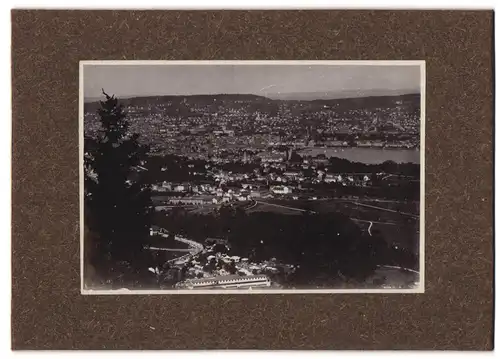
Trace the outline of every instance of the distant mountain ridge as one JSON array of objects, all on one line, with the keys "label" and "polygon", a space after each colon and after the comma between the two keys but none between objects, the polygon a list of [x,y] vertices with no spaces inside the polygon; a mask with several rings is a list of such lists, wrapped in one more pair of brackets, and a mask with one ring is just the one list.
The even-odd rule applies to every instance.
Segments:
[{"label": "distant mountain ridge", "polygon": [[282,94],[267,94],[268,98],[282,100],[309,101],[320,100],[330,100],[365,97],[384,97],[399,96],[415,94],[419,94],[421,90],[417,89],[388,90],[384,89],[373,89],[371,90],[355,90],[330,92],[332,91],[323,92],[290,93]]},{"label": "distant mountain ridge", "polygon": [[[419,91],[406,91],[394,90],[392,94],[378,94],[378,90],[370,91],[353,91],[341,92],[334,94],[326,92],[302,93],[278,94],[273,94],[265,96],[254,94],[207,94],[185,95],[167,95],[147,96],[125,97],[116,96],[123,102],[132,104],[141,102],[148,103],[154,103],[170,101],[177,102],[184,100],[214,100],[219,101],[223,100],[242,101],[249,101],[256,100],[273,102],[274,101],[298,101],[305,102],[346,100],[350,99],[369,98],[382,98],[407,97],[420,96]],[[101,100],[105,97],[99,98],[92,97],[83,99],[85,103],[93,103]]]},{"label": "distant mountain ridge", "polygon": [[[218,114],[222,108],[229,110],[242,110],[247,115],[259,113],[277,117],[281,106],[288,107],[293,116],[304,117],[309,113],[323,111],[328,108],[334,109],[339,114],[347,114],[354,109],[376,110],[403,105],[408,112],[417,111],[420,107],[420,93],[391,96],[378,96],[343,98],[334,99],[292,100],[271,99],[267,97],[251,94],[231,94],[197,95],[186,96],[182,95],[151,96],[145,97],[119,98],[120,103],[125,107],[135,107],[138,111],[146,113],[158,110],[159,105],[163,116],[186,117],[198,117],[210,114]],[[86,102],[83,109],[87,113],[96,113],[100,106],[99,102]]]},{"label": "distant mountain ridge", "polygon": [[[214,99],[221,100],[225,99],[236,100],[254,100],[258,99],[267,100],[273,100],[271,99],[260,95],[252,94],[197,94],[193,95],[162,95],[140,96],[123,96],[125,97],[115,96],[124,102],[149,101],[155,102],[162,101],[172,101],[185,99],[200,100]],[[99,97],[97,98],[93,97],[85,98],[83,102],[88,103],[97,102],[104,99],[104,94],[103,97]]]}]

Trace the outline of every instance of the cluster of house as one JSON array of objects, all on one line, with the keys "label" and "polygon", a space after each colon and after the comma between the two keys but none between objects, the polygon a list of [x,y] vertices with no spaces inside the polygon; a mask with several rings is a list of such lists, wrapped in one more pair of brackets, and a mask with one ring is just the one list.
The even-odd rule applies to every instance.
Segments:
[{"label": "cluster of house", "polygon": [[[302,172],[294,171],[289,171],[282,174],[271,173],[267,176],[266,181],[270,181],[275,184],[268,187],[258,183],[253,183],[243,182],[240,188],[234,187],[225,187],[218,184],[213,185],[209,184],[191,184],[187,183],[175,184],[167,182],[153,186],[153,190],[157,192],[170,192],[170,195],[152,197],[157,205],[157,210],[165,209],[169,205],[190,205],[199,206],[213,204],[219,204],[248,201],[260,198],[271,198],[275,196],[291,195],[298,187],[299,193],[303,183],[306,179]],[[309,180],[314,184],[325,183],[329,184],[334,183],[340,184],[344,186],[366,186],[370,180],[369,174],[348,174],[328,173],[322,170],[317,170],[314,177]],[[296,183],[291,186],[290,183]]]},{"label": "cluster of house", "polygon": [[255,198],[265,197],[260,190],[260,185],[243,183],[240,188],[226,188],[210,185],[200,185],[163,183],[165,184],[153,186],[153,190],[160,192],[175,192],[179,195],[159,196],[154,196],[152,200],[159,205],[155,208],[160,211],[166,207],[161,204],[179,205],[177,204],[194,205],[219,204],[240,201],[248,201]]},{"label": "cluster of house", "polygon": [[277,169],[283,171],[293,171],[292,168],[297,167],[303,170],[308,169],[314,169],[321,166],[327,166],[329,163],[329,159],[325,157],[319,156],[312,158],[304,158],[300,164],[296,164],[292,167],[285,160],[286,156],[284,155],[286,154],[272,153],[265,156],[272,156],[273,160],[261,161],[261,167],[264,171],[268,171],[272,169]]},{"label": "cluster of house", "polygon": [[268,153],[263,153],[259,155],[259,157],[261,161],[261,163],[265,164],[274,163],[280,163],[284,161],[286,157],[283,153],[274,153],[270,152]]},{"label": "cluster of house", "polygon": [[202,184],[180,183],[175,183],[164,181],[161,183],[152,185],[152,190],[158,192],[170,192],[185,193],[189,192],[198,193],[211,193],[217,189],[217,186],[212,184]]},{"label": "cluster of house", "polygon": [[[362,174],[350,175],[335,173],[328,173],[323,170],[316,170],[313,178],[306,178],[302,172],[288,171],[280,175],[273,173],[269,174],[268,178],[273,182],[277,182],[285,184],[287,183],[294,182],[300,183],[310,180],[311,183],[319,183],[323,182],[328,183],[339,183],[345,185],[355,185],[362,186],[367,184],[370,180],[369,174]],[[282,186],[278,186],[278,191],[274,191],[271,186],[271,192],[284,194],[291,193],[292,186],[287,187],[291,190],[285,190],[285,192],[281,192],[280,188],[288,186]]]},{"label": "cluster of house", "polygon": [[361,141],[356,141],[356,146],[358,147],[379,148],[411,148],[415,147],[413,143],[410,142],[412,141],[406,141],[388,142],[377,140],[369,141],[371,140],[363,140]]},{"label": "cluster of house", "polygon": [[355,175],[351,175],[331,174],[322,173],[318,176],[326,183],[340,183],[344,185],[350,184],[361,185],[361,186],[365,185],[370,181],[370,177],[365,174]]},{"label": "cluster of house", "polygon": [[[274,275],[280,272],[277,266],[275,258],[259,263],[252,262],[247,258],[222,253],[215,250],[215,245],[222,244],[229,248],[227,241],[222,239],[208,238],[205,243],[205,248],[202,253],[190,259],[185,281],[178,284],[177,288],[199,288],[214,287],[218,288],[225,287],[229,288],[267,286],[271,285],[270,275]],[[284,273],[292,273],[296,267],[289,265],[282,265]],[[232,265],[234,269],[230,274],[227,268]]]},{"label": "cluster of house", "polygon": [[[199,243],[177,235],[174,238],[187,244],[196,251],[187,254],[168,261],[173,267],[178,269],[177,277],[180,282],[175,287],[179,289],[214,288],[243,288],[268,287],[272,285],[271,276],[281,273],[288,274],[293,273],[296,269],[294,265],[279,264],[275,258],[258,263],[252,262],[247,258],[225,254],[231,249],[227,240],[216,238],[207,238],[204,244]],[[153,225],[150,230],[152,235],[168,235],[168,231]],[[159,268],[149,268],[153,273],[162,274]],[[221,250],[220,245],[224,245],[226,250]]]},{"label": "cluster of house", "polygon": [[243,180],[249,179],[250,175],[246,173],[235,173],[228,171],[220,171],[212,175],[215,181],[216,182],[225,183],[223,182],[234,181],[245,181]]}]

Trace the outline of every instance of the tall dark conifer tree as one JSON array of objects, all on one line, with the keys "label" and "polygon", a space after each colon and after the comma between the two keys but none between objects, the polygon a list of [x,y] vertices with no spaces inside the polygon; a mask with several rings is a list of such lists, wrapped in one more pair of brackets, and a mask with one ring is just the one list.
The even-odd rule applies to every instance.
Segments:
[{"label": "tall dark conifer tree", "polygon": [[102,129],[97,139],[90,142],[86,140],[85,157],[86,176],[85,185],[85,206],[87,217],[86,224],[95,235],[91,260],[96,268],[103,270],[109,270],[123,264],[135,274],[147,269],[146,256],[143,246],[149,236],[153,208],[151,201],[151,195],[147,172],[143,166],[147,160],[148,148],[138,143],[139,135],[130,133],[125,111],[123,110],[116,97],[110,96],[103,91],[106,100],[101,102],[101,107],[98,111]]}]

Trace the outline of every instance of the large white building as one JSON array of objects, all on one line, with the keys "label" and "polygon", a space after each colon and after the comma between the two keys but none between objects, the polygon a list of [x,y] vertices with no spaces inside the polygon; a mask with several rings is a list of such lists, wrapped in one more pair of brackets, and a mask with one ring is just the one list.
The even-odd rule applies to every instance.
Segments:
[{"label": "large white building", "polygon": [[209,278],[193,279],[189,279],[178,286],[181,287],[185,287],[191,289],[201,289],[205,288],[209,289],[216,288],[239,288],[262,287],[269,287],[271,283],[270,279],[265,275],[253,275],[245,276],[231,275],[226,276],[222,276]]}]

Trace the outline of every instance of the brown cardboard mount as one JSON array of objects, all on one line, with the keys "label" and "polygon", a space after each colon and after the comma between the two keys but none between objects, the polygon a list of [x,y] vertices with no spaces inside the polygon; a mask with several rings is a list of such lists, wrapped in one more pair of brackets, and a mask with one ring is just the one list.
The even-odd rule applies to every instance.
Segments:
[{"label": "brown cardboard mount", "polygon": [[[12,176],[12,347],[17,350],[38,349],[409,349],[492,350],[493,339],[493,11],[118,11],[12,10],[13,161]],[[80,293],[78,94],[79,84],[79,60],[147,60],[426,60],[425,204],[425,294],[339,294],[227,295],[85,296]]]}]

